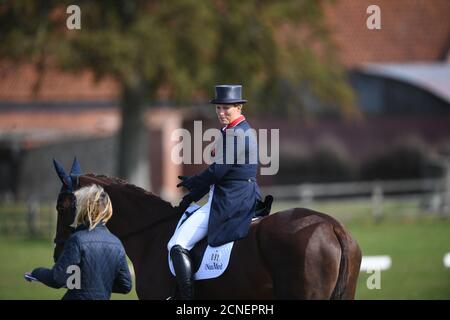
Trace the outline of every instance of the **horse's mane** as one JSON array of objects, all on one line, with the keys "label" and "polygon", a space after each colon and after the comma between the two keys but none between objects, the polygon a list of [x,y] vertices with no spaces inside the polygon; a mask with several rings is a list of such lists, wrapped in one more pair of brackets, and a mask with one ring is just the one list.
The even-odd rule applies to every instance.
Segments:
[{"label": "horse's mane", "polygon": [[116,177],[112,177],[104,175],[91,173],[88,173],[83,175],[89,177],[90,177],[101,181],[108,185],[114,185],[122,189],[129,191],[138,195],[143,196],[152,203],[156,202],[163,206],[168,206],[173,209],[175,209],[170,202],[164,200],[160,197],[149,191],[130,183],[125,180]]}]

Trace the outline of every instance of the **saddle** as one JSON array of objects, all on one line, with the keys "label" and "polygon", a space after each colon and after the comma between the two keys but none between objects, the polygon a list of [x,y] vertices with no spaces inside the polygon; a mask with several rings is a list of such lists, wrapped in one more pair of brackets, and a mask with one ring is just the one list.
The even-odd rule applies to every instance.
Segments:
[{"label": "saddle", "polygon": [[[199,270],[203,257],[208,245],[207,240],[207,236],[201,240],[189,251],[191,256],[192,261],[192,265],[194,273],[195,273]],[[265,197],[264,201],[257,200],[256,207],[252,220],[261,218],[265,216],[269,215],[273,201],[273,196],[269,195]]]},{"label": "saddle", "polygon": [[264,201],[257,200],[255,211],[253,218],[258,218],[263,217],[269,214],[271,210],[271,208],[273,201],[273,196],[271,195],[267,195],[269,196],[266,196]]}]

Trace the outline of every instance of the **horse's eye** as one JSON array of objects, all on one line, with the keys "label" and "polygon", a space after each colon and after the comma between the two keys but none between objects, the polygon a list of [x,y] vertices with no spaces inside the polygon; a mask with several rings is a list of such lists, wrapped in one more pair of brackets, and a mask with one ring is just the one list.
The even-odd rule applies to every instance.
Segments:
[{"label": "horse's eye", "polygon": [[74,203],[75,200],[74,195],[63,195],[58,198],[56,206],[57,211],[60,212],[70,209]]},{"label": "horse's eye", "polygon": [[64,211],[68,208],[67,204],[63,202],[64,203],[57,203],[57,204],[56,208],[58,212],[60,212]]}]

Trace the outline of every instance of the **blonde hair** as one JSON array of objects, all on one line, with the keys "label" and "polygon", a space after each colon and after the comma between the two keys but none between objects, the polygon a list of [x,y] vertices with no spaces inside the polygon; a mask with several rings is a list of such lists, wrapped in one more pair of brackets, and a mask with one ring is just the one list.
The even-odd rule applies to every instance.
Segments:
[{"label": "blonde hair", "polygon": [[112,216],[112,204],[108,195],[102,187],[94,184],[80,189],[75,192],[76,200],[76,215],[73,223],[71,226],[75,228],[82,224],[89,226],[89,231],[93,229],[101,222],[106,223]]}]

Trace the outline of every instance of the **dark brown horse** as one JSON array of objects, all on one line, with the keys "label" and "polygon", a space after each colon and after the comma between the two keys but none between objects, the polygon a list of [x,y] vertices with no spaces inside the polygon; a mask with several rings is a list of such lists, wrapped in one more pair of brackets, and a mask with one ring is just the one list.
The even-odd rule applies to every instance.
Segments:
[{"label": "dark brown horse", "polygon": [[[235,242],[227,270],[219,278],[196,281],[197,298],[202,299],[353,299],[360,267],[361,257],[359,246],[342,224],[325,214],[302,208],[295,208],[272,214],[253,222],[247,238]],[[108,224],[108,229],[123,241],[126,252],[133,264],[136,277],[136,291],[140,299],[165,299],[174,293],[175,279],[169,271],[167,245],[181,215],[179,211],[169,203],[142,189],[115,178],[88,174],[77,177],[74,189],[93,184],[102,185],[113,202],[113,217]],[[55,253],[57,259],[71,231],[69,225],[73,220],[73,214],[70,208],[72,201],[70,193],[61,193],[57,202],[58,216]]]}]

